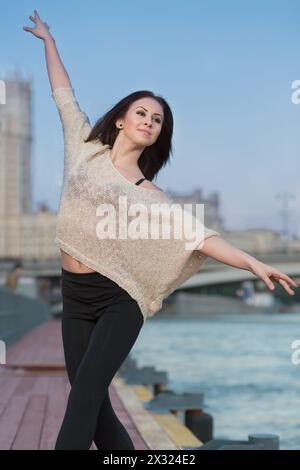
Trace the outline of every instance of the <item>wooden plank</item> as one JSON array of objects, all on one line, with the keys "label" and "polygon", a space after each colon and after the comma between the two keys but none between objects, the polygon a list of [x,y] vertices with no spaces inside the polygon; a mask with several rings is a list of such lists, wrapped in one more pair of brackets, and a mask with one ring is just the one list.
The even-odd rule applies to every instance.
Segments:
[{"label": "wooden plank", "polygon": [[40,449],[47,450],[54,449],[56,441],[63,418],[66,407],[65,384],[65,377],[61,376],[62,377],[51,377],[48,387],[48,400],[47,407],[45,415],[45,420],[43,428],[41,434]]},{"label": "wooden plank", "polygon": [[124,406],[128,411],[134,423],[145,442],[146,442],[149,449],[159,450],[180,449],[170,438],[155,419],[151,413],[143,407],[141,403],[131,387],[126,384],[122,378],[116,375],[113,380],[117,392]]},{"label": "wooden plank", "polygon": [[189,447],[200,447],[204,443],[196,437],[175,415],[171,414],[160,414],[154,413],[155,418],[161,426],[170,437],[180,448]]},{"label": "wooden plank", "polygon": [[150,389],[147,387],[143,385],[133,385],[132,387],[134,391],[141,401],[145,402],[149,401],[154,398],[154,396]]},{"label": "wooden plank", "polygon": [[0,389],[1,390],[0,397],[0,440],[1,442],[2,422],[2,415],[6,406],[8,401],[14,392],[17,387],[19,386],[22,381],[22,377],[16,377],[12,376],[9,372],[4,372],[1,374],[1,378]]},{"label": "wooden plank", "polygon": [[[169,436],[180,448],[195,447],[200,447],[204,443],[196,437],[194,433],[191,432],[189,428],[182,423],[178,417],[171,413],[165,414],[153,413],[154,417]],[[134,385],[133,389],[136,394],[141,401],[146,402],[154,398],[153,394],[149,388],[143,385]]]},{"label": "wooden plank", "polygon": [[1,417],[0,447],[1,450],[9,450],[13,445],[14,440],[23,417],[28,401],[29,400],[27,396],[20,396],[16,395],[11,397],[6,406]]},{"label": "wooden plank", "polygon": [[61,321],[56,319],[52,319],[40,325],[30,332],[28,332],[16,343],[10,346],[7,351],[7,363],[30,363],[28,362],[37,363],[49,362],[58,363],[64,363],[64,358],[62,345],[61,328]]},{"label": "wooden plank", "polygon": [[15,438],[11,447],[12,450],[38,450],[40,447],[40,438],[43,425],[46,407],[48,398],[47,395],[32,395],[28,400],[26,408],[21,421],[18,428]]}]

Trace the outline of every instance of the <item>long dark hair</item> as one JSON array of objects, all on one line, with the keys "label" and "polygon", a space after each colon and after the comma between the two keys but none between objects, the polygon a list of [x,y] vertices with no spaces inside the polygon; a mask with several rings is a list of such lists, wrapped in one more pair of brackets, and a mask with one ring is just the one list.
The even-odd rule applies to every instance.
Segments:
[{"label": "long dark hair", "polygon": [[110,110],[100,118],[97,121],[85,141],[87,142],[98,139],[104,144],[109,144],[112,148],[119,131],[116,127],[116,121],[121,118],[124,118],[127,111],[132,103],[137,100],[144,97],[150,97],[155,99],[163,107],[164,115],[161,131],[156,141],[153,145],[146,147],[142,153],[138,161],[138,165],[144,175],[148,180],[152,181],[153,179],[170,158],[170,154],[173,154],[172,142],[173,126],[173,117],[170,107],[164,98],[159,95],[155,95],[152,91],[145,90],[133,92],[121,100]]}]

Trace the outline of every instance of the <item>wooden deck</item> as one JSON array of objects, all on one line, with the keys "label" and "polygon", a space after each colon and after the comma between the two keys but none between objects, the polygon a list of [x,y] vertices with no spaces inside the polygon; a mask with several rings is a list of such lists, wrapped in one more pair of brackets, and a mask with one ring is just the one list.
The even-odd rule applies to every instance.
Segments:
[{"label": "wooden deck", "polygon": [[[6,359],[6,365],[0,365],[0,450],[19,449],[50,450],[54,447],[64,414],[70,389],[70,386],[64,366],[64,359],[61,332],[61,320],[52,320],[36,328],[7,350]],[[112,404],[117,415],[128,431],[137,450],[150,449],[146,443],[116,390],[113,379],[109,389]],[[14,364],[32,366],[26,369],[10,367]],[[120,387],[126,387],[119,379],[115,378]],[[135,413],[137,409],[135,404],[131,412]],[[96,450],[96,445],[92,444],[91,449]],[[137,413],[140,417],[146,410]],[[44,364],[44,369],[39,367],[40,364]]]}]

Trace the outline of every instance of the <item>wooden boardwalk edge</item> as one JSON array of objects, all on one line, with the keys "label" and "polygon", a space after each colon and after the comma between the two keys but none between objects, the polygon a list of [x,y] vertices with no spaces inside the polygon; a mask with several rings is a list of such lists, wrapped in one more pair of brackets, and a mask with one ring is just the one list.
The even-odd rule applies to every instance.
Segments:
[{"label": "wooden boardwalk edge", "polygon": [[119,397],[142,437],[147,444],[150,450],[167,450],[182,449],[178,446],[170,438],[163,428],[159,424],[152,414],[147,411],[132,388],[126,384],[122,378],[116,374],[112,382],[112,384],[116,390]]}]

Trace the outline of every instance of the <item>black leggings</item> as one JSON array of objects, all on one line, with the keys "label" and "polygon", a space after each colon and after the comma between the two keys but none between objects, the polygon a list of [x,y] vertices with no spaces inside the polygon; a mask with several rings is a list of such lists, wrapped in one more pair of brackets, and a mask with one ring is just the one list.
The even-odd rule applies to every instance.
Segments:
[{"label": "black leggings", "polygon": [[128,433],[116,415],[111,405],[108,388],[114,376],[128,355],[134,344],[144,323],[143,315],[137,303],[127,292],[110,279],[97,272],[85,273],[73,273],[62,268],[62,294],[63,302],[62,325],[62,336],[66,366],[71,388],[64,417],[55,446],[55,450],[66,449],[90,449],[93,440],[99,450],[121,450],[134,449],[133,443]]}]

